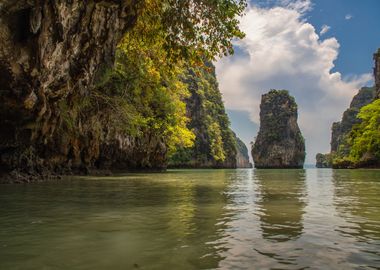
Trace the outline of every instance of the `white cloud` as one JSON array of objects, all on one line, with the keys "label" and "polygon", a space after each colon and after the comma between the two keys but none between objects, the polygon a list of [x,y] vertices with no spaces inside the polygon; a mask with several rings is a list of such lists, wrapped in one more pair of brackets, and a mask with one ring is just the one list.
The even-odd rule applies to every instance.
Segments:
[{"label": "white cloud", "polygon": [[310,1],[294,1],[287,4],[283,0],[284,5],[277,7],[269,8],[249,7],[245,15],[241,20],[241,27],[246,34],[246,38],[236,43],[237,52],[234,56],[219,60],[216,64],[218,77],[222,93],[228,109],[238,110],[250,112],[252,122],[259,123],[259,107],[262,94],[272,89],[288,89],[295,98],[299,106],[299,123],[306,139],[308,157],[306,162],[314,162],[314,157],[317,152],[329,152],[330,132],[331,124],[341,118],[342,112],[346,109],[357,90],[371,79],[371,74],[363,74],[354,78],[344,79],[339,72],[333,72],[334,62],[338,55],[340,45],[335,38],[321,40],[313,26],[304,19],[304,11],[310,9]]},{"label": "white cloud", "polygon": [[345,17],[346,20],[350,20],[354,17],[350,14],[346,14]]},{"label": "white cloud", "polygon": [[280,5],[285,8],[295,10],[301,13],[304,13],[308,11],[312,10],[312,5],[313,7],[311,0],[280,0]]},{"label": "white cloud", "polygon": [[323,25],[321,28],[320,34],[321,36],[328,32],[331,28],[331,27],[327,25]]}]

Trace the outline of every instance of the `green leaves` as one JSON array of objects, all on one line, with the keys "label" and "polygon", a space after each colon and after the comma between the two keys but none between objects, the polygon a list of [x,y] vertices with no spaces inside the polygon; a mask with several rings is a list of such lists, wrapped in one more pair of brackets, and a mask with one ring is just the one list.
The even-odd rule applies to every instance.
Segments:
[{"label": "green leaves", "polygon": [[350,157],[352,159],[355,161],[359,161],[365,156],[380,159],[380,100],[375,100],[375,101],[362,108],[357,116],[363,121],[360,124],[354,127],[350,135],[349,143],[351,144]]},{"label": "green leaves", "polygon": [[247,4],[245,0],[146,0],[145,12],[148,17],[152,17],[161,24],[165,37],[164,47],[167,51],[170,57],[177,58],[187,58],[200,60],[203,56],[208,59],[212,59],[216,56],[228,55],[233,53],[232,39],[237,38],[243,38],[244,34],[239,28],[239,22],[238,17],[242,16]]},{"label": "green leaves", "polygon": [[343,141],[339,147],[338,151],[333,158],[333,167],[359,167],[375,165],[379,163],[380,159],[380,98],[371,103],[361,108],[357,116],[361,121],[360,123],[355,125],[347,136],[343,140]]}]

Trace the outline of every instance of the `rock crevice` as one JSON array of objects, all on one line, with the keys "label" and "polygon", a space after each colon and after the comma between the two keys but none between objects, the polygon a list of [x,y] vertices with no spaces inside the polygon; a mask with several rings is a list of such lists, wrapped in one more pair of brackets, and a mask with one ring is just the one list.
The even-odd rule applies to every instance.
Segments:
[{"label": "rock crevice", "polygon": [[86,1],[77,0],[67,1],[60,0],[54,1],[41,0],[29,1],[2,0],[0,8],[0,101],[2,105],[0,109],[0,173],[23,169],[27,174],[39,173],[43,170],[60,171],[74,163],[83,168],[89,166],[98,154],[98,146],[90,147],[91,136],[86,139],[85,123],[72,123],[77,131],[70,136],[62,123],[71,117],[79,100],[88,95],[98,75],[105,67],[113,64],[116,46],[125,32],[135,24],[142,1],[138,0],[118,1],[107,0],[101,1],[92,0]]}]

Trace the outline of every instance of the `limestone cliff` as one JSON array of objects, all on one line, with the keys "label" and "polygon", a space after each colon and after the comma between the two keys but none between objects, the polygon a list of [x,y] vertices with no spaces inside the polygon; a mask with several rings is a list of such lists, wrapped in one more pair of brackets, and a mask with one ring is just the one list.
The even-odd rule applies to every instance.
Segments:
[{"label": "limestone cliff", "polygon": [[349,108],[343,113],[342,121],[333,123],[332,127],[331,146],[331,151],[332,153],[340,151],[343,154],[347,154],[349,150],[344,145],[344,141],[354,125],[359,123],[361,121],[356,117],[362,107],[372,102],[376,95],[375,87],[364,87],[359,90],[358,94],[354,96]]},{"label": "limestone cliff", "polygon": [[262,96],[260,108],[260,129],[252,149],[252,155],[255,168],[302,168],[305,160],[305,145],[303,137],[297,123],[298,114],[297,111],[297,105],[293,97],[289,95],[288,91],[284,90],[273,90]]},{"label": "limestone cliff", "polygon": [[193,68],[189,69],[184,79],[192,95],[186,99],[187,113],[190,120],[189,127],[194,133],[196,137],[194,147],[185,149],[178,149],[176,153],[172,156],[169,162],[169,167],[206,168],[236,168],[237,164],[236,160],[237,156],[236,140],[234,134],[230,128],[229,120],[225,110],[221,95],[216,78],[214,65],[210,62],[206,62],[203,67]]},{"label": "limestone cliff", "polygon": [[[186,105],[183,99],[188,96],[188,91],[181,78],[187,62],[199,65],[201,52],[209,59],[219,53],[232,53],[230,39],[243,36],[234,17],[243,11],[243,3],[230,2],[221,9],[218,1],[195,1],[93,0],[84,1],[78,0],[0,0],[0,121],[0,179],[36,179],[43,179],[51,176],[72,173],[91,173],[95,171],[149,169],[157,170],[166,169],[168,155],[178,146],[187,147],[192,145],[194,134],[187,128]],[[235,144],[218,90],[213,67],[209,66],[202,76],[196,76],[198,81],[187,86],[198,85],[199,93],[193,98],[204,97],[201,110],[207,112],[203,124],[199,133],[209,136],[198,141],[207,141],[209,153],[213,160],[210,164],[217,167],[236,167],[236,151]],[[211,89],[205,94],[201,93],[206,86]],[[193,73],[203,71],[194,69]],[[190,117],[198,113],[193,111]]]},{"label": "limestone cliff", "polygon": [[238,168],[252,168],[252,165],[249,160],[249,156],[248,149],[242,140],[235,135],[237,146],[236,166]]},{"label": "limestone cliff", "polygon": [[316,166],[320,168],[329,168],[334,166],[333,162],[336,157],[343,157],[348,155],[350,151],[350,146],[347,142],[349,136],[354,126],[362,122],[357,117],[358,114],[361,108],[367,105],[373,101],[376,96],[376,91],[375,87],[362,87],[358,92],[353,98],[348,109],[343,113],[342,120],[338,122],[333,123],[331,130],[332,131],[331,138],[331,149],[330,153],[326,154],[317,154],[316,159]]},{"label": "limestone cliff", "polygon": [[331,150],[332,158],[332,166],[335,168],[348,168],[371,167],[380,167],[380,140],[379,131],[380,91],[380,48],[374,55],[374,76],[375,86],[371,88],[362,88],[352,101],[349,109],[344,112],[342,121],[333,125],[332,132]]},{"label": "limestone cliff", "polygon": [[318,153],[316,156],[316,167],[319,168],[331,168],[332,166],[332,158],[331,154],[324,154]]},{"label": "limestone cliff", "polygon": [[91,131],[87,132],[86,126],[91,125],[91,120],[86,123],[75,123],[78,132],[73,136],[68,136],[62,123],[66,118],[70,118],[70,112],[77,101],[88,94],[100,71],[113,63],[115,48],[124,33],[133,26],[138,16],[139,0],[121,1],[106,0],[102,1],[90,0],[85,2],[80,0],[64,1],[60,0],[54,1],[41,0],[25,1],[2,0],[0,7],[0,116],[0,172],[8,172],[17,169],[29,174],[34,173],[42,174],[46,171],[63,172],[72,166],[84,169],[92,163],[100,150],[100,145],[93,141]]},{"label": "limestone cliff", "polygon": [[377,94],[377,98],[380,98],[380,47],[374,55],[374,59],[375,65],[374,70],[375,86]]}]

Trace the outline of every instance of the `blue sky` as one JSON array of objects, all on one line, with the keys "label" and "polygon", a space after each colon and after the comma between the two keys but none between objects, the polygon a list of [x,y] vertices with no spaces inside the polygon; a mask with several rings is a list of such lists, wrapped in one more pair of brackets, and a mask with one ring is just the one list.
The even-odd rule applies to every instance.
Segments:
[{"label": "blue sky", "polygon": [[[335,63],[337,67],[333,70],[338,70],[345,76],[362,73],[371,72],[373,64],[372,55],[380,45],[380,0],[319,0],[313,2],[314,7],[307,17],[308,21],[319,29],[325,24],[332,28],[324,35],[327,37],[334,37],[339,41],[340,45],[339,56]],[[347,15],[351,16],[351,19],[346,19]]]},{"label": "blue sky", "polygon": [[272,89],[288,89],[295,98],[299,106],[299,124],[306,140],[307,163],[314,163],[316,152],[328,152],[331,134],[330,129],[332,122],[340,120],[342,114],[360,87],[372,84],[373,53],[380,47],[380,0],[258,0],[252,1],[241,23],[243,31],[248,35],[244,40],[235,43],[236,55],[219,60],[216,64],[217,76],[233,129],[250,148],[249,143],[256,135],[259,125],[259,107],[261,95]]}]

